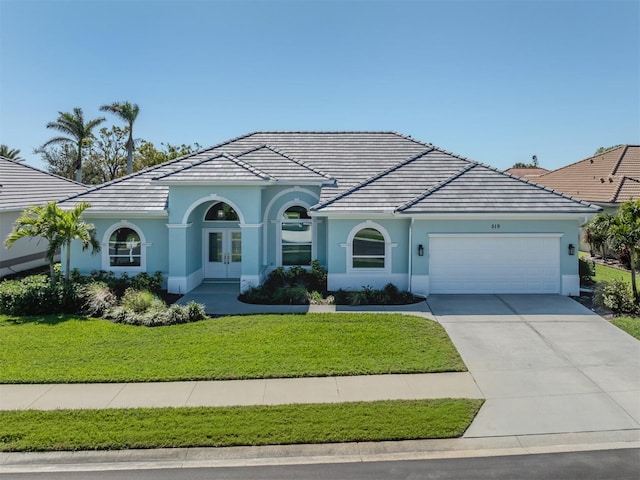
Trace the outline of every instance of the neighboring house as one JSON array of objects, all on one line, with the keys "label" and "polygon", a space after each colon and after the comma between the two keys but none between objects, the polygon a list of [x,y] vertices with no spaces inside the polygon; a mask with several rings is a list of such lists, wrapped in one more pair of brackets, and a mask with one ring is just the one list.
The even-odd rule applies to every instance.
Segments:
[{"label": "neighboring house", "polygon": [[86,190],[85,186],[64,178],[42,171],[17,161],[0,157],[0,277],[21,271],[42,266],[47,264],[45,257],[47,246],[46,239],[20,239],[8,250],[4,245],[4,241],[13,229],[14,222],[25,208],[35,205],[43,205],[48,202],[62,199]]},{"label": "neighboring house", "polygon": [[70,207],[82,200],[93,205],[83,215],[96,226],[102,254],[92,256],[73,245],[72,266],[84,273],[98,269],[129,273],[161,271],[165,276],[169,292],[186,293],[208,279],[235,279],[242,290],[261,283],[269,272],[280,266],[308,265],[315,258],[328,269],[328,289],[358,289],[363,286],[382,287],[389,283],[418,294],[443,293],[553,293],[576,296],[579,292],[578,258],[574,251],[580,225],[597,212],[598,208],[394,132],[255,132],[94,188],[62,203]]},{"label": "neighboring house", "polygon": [[532,180],[537,183],[591,203],[601,206],[605,212],[614,213],[620,204],[628,200],[640,198],[640,145],[623,145],[542,175]]},{"label": "neighboring house", "polygon": [[546,169],[538,167],[533,167],[531,168],[510,168],[504,171],[506,173],[522,178],[530,179],[534,177],[538,177],[550,171]]}]

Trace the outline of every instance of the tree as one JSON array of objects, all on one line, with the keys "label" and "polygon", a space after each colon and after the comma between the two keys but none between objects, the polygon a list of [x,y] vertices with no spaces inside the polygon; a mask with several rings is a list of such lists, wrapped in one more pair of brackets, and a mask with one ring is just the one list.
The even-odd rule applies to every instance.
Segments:
[{"label": "tree", "polygon": [[532,163],[517,162],[510,168],[538,168],[539,166],[537,155],[533,155],[532,158]]},{"label": "tree", "polygon": [[5,247],[10,248],[19,238],[42,238],[49,241],[46,255],[50,268],[51,283],[56,282],[53,268],[55,255],[62,246],[66,247],[66,262],[65,281],[70,279],[70,248],[72,241],[77,239],[81,241],[83,250],[92,249],[92,254],[100,251],[100,245],[95,236],[95,230],[93,225],[80,220],[80,216],[90,205],[86,202],[79,203],[71,210],[64,210],[55,202],[51,202],[43,206],[32,206],[23,211],[14,224],[12,231],[5,240]]},{"label": "tree", "polygon": [[163,150],[158,150],[153,143],[143,140],[142,139],[137,150],[137,154],[135,164],[137,170],[139,170],[163,163],[168,161],[194,152],[202,149],[201,145],[197,143],[191,145],[183,144],[176,146],[170,144],[161,143]]},{"label": "tree", "polygon": [[24,159],[19,156],[20,150],[18,149],[12,149],[6,145],[1,143],[0,148],[0,156],[18,161],[23,161]]},{"label": "tree", "polygon": [[87,156],[83,168],[83,176],[87,184],[98,184],[111,181],[126,174],[127,151],[126,150],[126,138],[128,134],[128,129],[115,126],[110,128],[102,127]]},{"label": "tree", "polygon": [[600,147],[595,151],[594,155],[597,155],[603,153],[621,146],[619,143],[618,145],[616,145],[608,147]]},{"label": "tree", "polygon": [[83,147],[87,146],[94,137],[92,131],[96,127],[105,120],[104,116],[85,122],[83,112],[81,108],[75,106],[73,113],[65,112],[58,112],[60,117],[54,122],[48,122],[47,128],[55,129],[67,135],[55,137],[49,140],[43,144],[42,148],[56,144],[74,144],[77,150],[75,163],[76,181],[82,183],[82,169]]},{"label": "tree", "polygon": [[590,222],[585,225],[584,230],[585,240],[590,246],[593,254],[593,250],[601,250],[602,260],[606,259],[607,248],[613,236],[612,226],[615,222],[615,218],[612,214],[602,213],[595,216]]},{"label": "tree", "polygon": [[134,150],[133,127],[139,113],[139,106],[126,101],[124,102],[115,102],[109,105],[104,105],[100,107],[100,110],[112,113],[127,123],[129,136],[126,144],[127,152],[127,174],[131,174],[133,171],[133,154]]},{"label": "tree", "polygon": [[[34,149],[34,153],[40,155],[42,160],[47,166],[47,171],[56,175],[71,179],[75,178],[75,165],[77,153],[72,145],[67,143],[61,145],[41,146]],[[87,151],[89,150],[84,146]]]},{"label": "tree", "polygon": [[611,228],[612,236],[616,247],[625,249],[629,252],[632,286],[633,293],[635,302],[638,303],[639,298],[636,283],[635,273],[638,263],[638,251],[640,248],[640,200],[629,200],[621,205]]}]

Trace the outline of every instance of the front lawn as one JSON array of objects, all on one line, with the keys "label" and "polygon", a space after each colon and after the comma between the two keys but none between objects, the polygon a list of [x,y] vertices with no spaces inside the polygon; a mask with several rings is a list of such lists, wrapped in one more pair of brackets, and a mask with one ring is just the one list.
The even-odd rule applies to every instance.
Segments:
[{"label": "front lawn", "polygon": [[618,327],[637,339],[640,340],[640,318],[634,317],[616,317],[611,320],[612,323]]},{"label": "front lawn", "polygon": [[10,411],[0,412],[0,451],[33,451],[114,449],[256,445],[374,441],[458,437],[462,435],[477,413],[483,401],[472,399],[439,399],[431,400],[364,402],[353,403],[207,408],[108,409],[104,410]]},{"label": "front lawn", "polygon": [[390,314],[308,314],[304,315],[267,315],[226,317],[187,324],[153,328],[116,324],[103,320],[58,316],[13,318],[0,315],[0,383],[54,383],[159,381],[270,378],[314,376],[466,371],[465,365],[442,327],[434,321],[414,316]]}]

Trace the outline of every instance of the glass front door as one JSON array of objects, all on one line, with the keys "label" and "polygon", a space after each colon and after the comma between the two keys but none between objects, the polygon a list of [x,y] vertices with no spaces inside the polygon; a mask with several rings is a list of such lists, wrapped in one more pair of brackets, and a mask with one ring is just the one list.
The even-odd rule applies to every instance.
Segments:
[{"label": "glass front door", "polygon": [[241,231],[238,229],[207,229],[205,233],[204,266],[206,278],[240,278],[241,270]]}]

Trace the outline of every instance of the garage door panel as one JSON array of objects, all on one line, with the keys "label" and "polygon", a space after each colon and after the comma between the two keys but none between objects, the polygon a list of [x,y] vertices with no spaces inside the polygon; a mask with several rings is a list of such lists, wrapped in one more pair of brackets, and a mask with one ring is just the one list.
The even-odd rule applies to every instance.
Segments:
[{"label": "garage door panel", "polygon": [[558,293],[560,285],[559,250],[560,240],[558,236],[543,236],[539,237],[523,236],[463,236],[435,236],[429,238],[429,267],[430,289],[432,293]]}]

